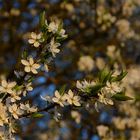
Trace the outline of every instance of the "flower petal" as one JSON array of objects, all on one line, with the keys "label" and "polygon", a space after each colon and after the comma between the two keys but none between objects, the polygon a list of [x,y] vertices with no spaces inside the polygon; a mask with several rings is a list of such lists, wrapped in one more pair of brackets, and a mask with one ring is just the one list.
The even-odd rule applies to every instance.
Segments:
[{"label": "flower petal", "polygon": [[26,60],[23,60],[22,58],[21,62],[23,65],[28,66],[29,64],[30,63]]},{"label": "flower petal", "polygon": [[32,65],[33,68],[36,69],[40,68],[40,65],[35,63],[35,64]]},{"label": "flower petal", "polygon": [[31,70],[32,69],[28,66],[27,66],[24,68],[25,72],[30,72]]}]

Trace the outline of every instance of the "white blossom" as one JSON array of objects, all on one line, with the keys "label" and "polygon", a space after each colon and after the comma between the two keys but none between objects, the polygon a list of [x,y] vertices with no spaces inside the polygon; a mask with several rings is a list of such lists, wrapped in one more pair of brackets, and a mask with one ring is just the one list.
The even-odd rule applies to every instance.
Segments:
[{"label": "white blossom", "polygon": [[98,99],[99,102],[105,104],[106,105],[110,104],[108,105],[113,105],[114,104],[111,98],[107,98],[105,94],[101,93],[98,93],[99,98]]},{"label": "white blossom", "polygon": [[37,70],[38,68],[39,70],[40,66],[37,62],[36,64],[31,56],[28,60],[26,60],[22,59],[21,62],[24,66],[25,64],[25,69],[24,67],[25,72],[32,72],[33,74],[37,74],[38,73]]},{"label": "white blossom", "polygon": [[6,106],[4,106],[0,101],[0,126],[2,126],[6,123],[8,123],[8,117],[7,110]]},{"label": "white blossom", "polygon": [[18,119],[21,114],[22,116],[23,111],[16,105],[18,104],[12,104],[14,105],[9,105],[8,110],[9,108],[9,111],[14,118],[17,119]]},{"label": "white blossom", "polygon": [[21,100],[20,94],[21,96],[21,91],[12,91],[14,92],[10,93],[11,97],[10,95],[10,100],[11,102],[15,102],[19,100]]},{"label": "white blossom", "polygon": [[84,92],[86,89],[96,85],[96,82],[94,81],[90,81],[92,82],[88,81],[84,80],[84,81],[79,82],[81,81],[77,81],[76,86],[78,89]]},{"label": "white blossom", "polygon": [[79,96],[75,96],[73,92],[71,91],[73,90],[69,90],[68,92],[69,93],[65,95],[65,97],[67,101],[70,105],[81,106],[80,101],[80,97]]},{"label": "white blossom", "polygon": [[7,82],[6,80],[2,80],[1,83],[0,89],[0,93],[9,93],[9,94],[13,92],[13,88],[16,86],[16,82]]},{"label": "white blossom", "polygon": [[27,84],[25,84],[25,90],[23,91],[23,95],[26,96],[27,92],[29,92],[33,90],[32,83],[31,82]]},{"label": "white blossom", "polygon": [[49,50],[52,54],[54,58],[58,52],[59,54],[60,50],[58,47],[60,46],[60,43],[55,42],[54,38],[53,38],[50,43],[49,46]]},{"label": "white blossom", "polygon": [[122,89],[121,88],[119,85],[119,83],[115,82],[110,83],[110,82],[107,81],[105,88],[107,92],[113,95],[118,92],[121,92]]},{"label": "white blossom", "polygon": [[59,24],[56,22],[51,22],[48,26],[48,30],[49,32],[56,33],[58,30]]},{"label": "white blossom", "polygon": [[68,36],[65,34],[65,30],[63,29],[61,29],[59,33],[61,37],[63,37],[64,38]]},{"label": "white blossom", "polygon": [[64,107],[65,101],[65,99],[66,101],[65,96],[61,95],[60,94],[56,89],[55,93],[55,97],[52,98],[52,101],[58,104],[63,107]]},{"label": "white blossom", "polygon": [[28,41],[31,45],[32,43],[34,47],[39,47],[40,43],[41,36],[42,34],[41,33],[37,34],[33,32],[31,33],[31,37]]},{"label": "white blossom", "polygon": [[20,104],[20,109],[25,110],[23,111],[27,111],[27,113],[34,112],[38,111],[36,110],[38,109],[34,106],[31,107],[28,103],[26,104]]}]

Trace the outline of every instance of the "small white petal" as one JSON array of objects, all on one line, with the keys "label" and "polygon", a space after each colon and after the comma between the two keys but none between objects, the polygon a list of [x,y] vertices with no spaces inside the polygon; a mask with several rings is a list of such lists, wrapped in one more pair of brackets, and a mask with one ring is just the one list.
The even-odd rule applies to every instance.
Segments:
[{"label": "small white petal", "polygon": [[36,39],[37,37],[36,33],[32,32],[31,35],[32,40],[33,39]]},{"label": "small white petal", "polygon": [[29,64],[32,65],[34,64],[34,61],[32,57],[30,57],[29,60]]},{"label": "small white petal", "polygon": [[2,85],[3,87],[7,87],[8,84],[6,80],[2,80]]},{"label": "small white petal", "polygon": [[29,44],[34,44],[35,40],[34,39],[30,39],[28,40]]},{"label": "small white petal", "polygon": [[34,42],[34,47],[39,47],[40,43],[37,41]]},{"label": "small white petal", "polygon": [[30,63],[26,60],[23,60],[22,58],[21,62],[23,65],[28,66],[29,64]]},{"label": "small white petal", "polygon": [[35,64],[32,65],[33,68],[36,69],[40,68],[40,65],[35,63]]},{"label": "small white petal", "polygon": [[31,67],[31,71],[35,74],[37,74],[38,73],[36,69],[32,68]]},{"label": "small white petal", "polygon": [[30,72],[31,70],[32,69],[28,66],[27,66],[24,68],[25,72]]}]

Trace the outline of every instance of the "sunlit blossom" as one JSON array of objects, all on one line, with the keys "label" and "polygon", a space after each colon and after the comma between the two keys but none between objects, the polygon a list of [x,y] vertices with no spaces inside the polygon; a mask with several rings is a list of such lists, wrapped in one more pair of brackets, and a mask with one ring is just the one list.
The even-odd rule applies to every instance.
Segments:
[{"label": "sunlit blossom", "polygon": [[7,82],[6,80],[2,80],[1,83],[0,89],[0,93],[9,93],[9,94],[13,92],[13,88],[16,86],[16,82]]},{"label": "sunlit blossom", "polygon": [[37,71],[38,68],[39,70],[40,66],[38,63],[35,63],[33,58],[31,57],[29,58],[27,59],[29,60],[22,59],[21,62],[25,67],[24,69],[26,73],[27,71],[27,73],[32,72],[34,74],[35,74],[39,73]]}]

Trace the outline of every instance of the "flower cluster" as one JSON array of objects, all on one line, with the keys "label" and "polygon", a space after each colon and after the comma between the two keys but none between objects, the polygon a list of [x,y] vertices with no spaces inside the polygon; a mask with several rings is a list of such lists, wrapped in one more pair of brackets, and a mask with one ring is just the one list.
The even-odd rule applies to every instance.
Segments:
[{"label": "flower cluster", "polygon": [[[28,98],[24,101],[22,100],[23,98],[28,96],[28,92],[32,91],[33,89],[32,84],[34,76],[38,74],[39,72],[43,70],[42,67],[48,72],[48,64],[51,63],[52,58],[57,56],[55,55],[60,52],[59,45],[60,47],[60,41],[67,37],[67,35],[65,35],[65,30],[60,26],[61,22],[52,22],[48,25],[44,20],[44,25],[46,29],[38,34],[34,32],[31,32],[30,37],[28,41],[32,46],[36,48],[38,53],[37,55],[33,55],[26,51],[23,52],[21,60],[21,70],[19,71],[14,71],[16,77],[15,81],[6,80],[6,78],[1,78],[0,83],[0,94],[2,98],[1,97],[0,104],[0,125],[3,129],[3,133],[4,132],[8,131],[10,133],[7,135],[2,135],[2,140],[9,139],[13,139],[12,134],[15,131],[11,131],[9,130],[13,129],[11,124],[12,124],[14,119],[15,120],[19,119],[22,117],[27,116],[34,113],[38,110],[36,106],[30,104],[28,100]],[[65,102],[67,99],[67,103],[72,104],[76,106],[80,105],[78,96],[74,96],[73,92],[71,91],[66,97],[65,95]],[[63,98],[58,94],[60,93],[56,91],[55,96],[52,100],[56,103],[61,104],[59,105],[63,106]],[[42,44],[44,45],[42,48]],[[40,52],[38,52],[39,49]]]},{"label": "flower cluster", "polygon": [[[21,60],[20,59],[21,69],[18,71],[14,71],[15,75],[15,80],[6,80],[6,78],[1,79],[0,88],[0,93],[1,97],[0,104],[0,125],[3,129],[4,132],[8,131],[9,135],[1,135],[2,139],[13,139],[12,133],[16,132],[12,129],[12,123],[17,120],[23,117],[30,116],[38,116],[34,113],[42,112],[38,108],[30,103],[29,104],[28,93],[33,90],[33,80],[37,74],[45,70],[47,73],[49,70],[49,66],[53,60],[60,51],[60,46],[61,41],[67,37],[65,31],[62,27],[62,23],[58,21],[53,21],[49,23],[45,20],[45,15],[44,12],[41,16],[40,21],[41,25],[41,29],[40,33],[31,32],[30,36],[27,42],[34,47],[36,53],[30,53],[30,51],[24,50]],[[62,110],[66,106],[71,106],[71,108],[75,107],[77,108],[82,106],[83,104],[91,101],[95,106],[98,111],[99,103],[106,105],[114,105],[113,99],[118,100],[118,95],[121,100],[125,98],[129,100],[130,98],[121,93],[123,90],[120,86],[120,82],[124,77],[126,73],[123,72],[115,77],[112,72],[108,70],[107,72],[102,68],[105,66],[105,62],[100,58],[95,62],[89,55],[80,57],[78,64],[79,70],[91,72],[97,64],[98,69],[102,69],[100,76],[96,79],[91,80],[77,81],[76,87],[70,88],[66,91],[56,90],[53,97],[41,98],[48,102],[48,108],[46,108],[42,111],[46,111],[50,106],[53,107],[57,106],[58,108],[62,107]],[[101,24],[105,21],[109,26],[116,20],[109,14],[105,14],[102,19],[98,19]],[[77,113],[72,113],[72,115],[75,119],[77,117],[76,121],[79,122],[81,119]],[[103,66],[99,65],[100,62],[102,62]],[[103,13],[98,12],[99,15]],[[59,113],[56,114],[59,116]]]},{"label": "flower cluster", "polygon": [[65,106],[63,105],[68,105],[81,106],[80,99],[80,97],[76,95],[75,96],[72,90],[69,90],[67,94],[64,93],[62,96],[58,91],[55,91],[55,95],[52,99],[53,102],[58,104],[63,107]]}]

